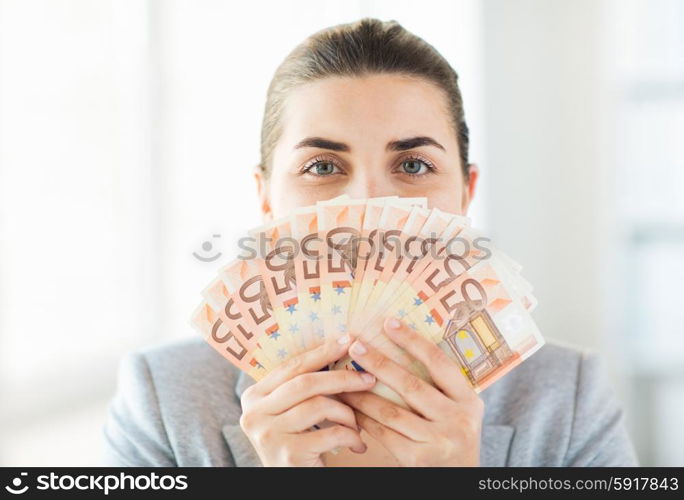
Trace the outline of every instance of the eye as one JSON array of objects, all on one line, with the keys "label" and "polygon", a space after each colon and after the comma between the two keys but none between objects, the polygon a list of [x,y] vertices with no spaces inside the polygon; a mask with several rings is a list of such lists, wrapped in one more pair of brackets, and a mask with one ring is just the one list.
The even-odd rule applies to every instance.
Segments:
[{"label": "eye", "polygon": [[301,172],[309,175],[322,177],[340,173],[340,169],[335,162],[325,158],[314,158],[302,168]]},{"label": "eye", "polygon": [[424,159],[416,157],[410,157],[401,161],[399,168],[399,172],[410,176],[421,176],[426,174],[433,173],[434,169],[433,165],[428,161]]}]

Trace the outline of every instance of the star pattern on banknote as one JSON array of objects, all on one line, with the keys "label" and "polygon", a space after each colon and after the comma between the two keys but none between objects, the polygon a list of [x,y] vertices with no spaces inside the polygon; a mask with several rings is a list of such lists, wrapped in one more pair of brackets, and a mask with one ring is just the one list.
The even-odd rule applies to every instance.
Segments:
[{"label": "star pattern on banknote", "polygon": [[345,290],[343,286],[339,286],[335,288],[336,293],[339,295],[344,294],[345,292]]},{"label": "star pattern on banknote", "polygon": [[422,304],[424,302],[418,297],[417,296],[414,300],[414,305],[418,306]]},{"label": "star pattern on banknote", "polygon": [[294,323],[290,325],[289,330],[291,333],[295,333],[299,331],[300,329],[298,325],[299,324]]},{"label": "star pattern on banknote", "polygon": [[335,314],[340,314],[341,312],[341,306],[337,305],[334,305],[331,310],[332,313]]},{"label": "star pattern on banknote", "polygon": [[402,318],[406,316],[407,314],[407,312],[402,308],[403,309],[399,309],[398,312],[399,317]]},{"label": "star pattern on banknote", "polygon": [[426,315],[425,319],[424,321],[428,324],[430,325],[434,323],[435,322],[434,318],[430,315]]},{"label": "star pattern on banknote", "polygon": [[315,301],[317,301],[321,300],[321,297],[320,292],[316,292],[316,293],[311,294],[311,299]]},{"label": "star pattern on banknote", "polygon": [[270,338],[274,340],[276,340],[282,335],[279,333],[280,332],[276,330],[270,334]]},{"label": "star pattern on banknote", "polygon": [[280,359],[284,359],[287,355],[287,351],[286,350],[281,348],[281,349],[278,350],[278,355]]},{"label": "star pattern on banknote", "polygon": [[294,304],[292,304],[287,307],[287,311],[291,314],[292,314],[297,311],[297,310]]},{"label": "star pattern on banknote", "polygon": [[313,312],[311,312],[309,316],[310,321],[314,322],[315,321],[319,320],[319,317],[317,313]]}]

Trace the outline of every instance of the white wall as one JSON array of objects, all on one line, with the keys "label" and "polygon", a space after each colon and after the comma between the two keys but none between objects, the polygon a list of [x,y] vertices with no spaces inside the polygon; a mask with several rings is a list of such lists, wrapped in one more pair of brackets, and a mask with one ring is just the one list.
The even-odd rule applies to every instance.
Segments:
[{"label": "white wall", "polygon": [[534,314],[545,337],[599,350],[607,363],[612,382],[623,403],[642,464],[682,465],[684,437],[678,423],[684,413],[682,314],[680,284],[684,276],[684,149],[680,143],[684,126],[684,3],[678,0],[638,1],[487,0],[483,3],[484,65],[490,225],[495,241],[523,264],[525,274],[534,285],[540,305]]},{"label": "white wall", "polygon": [[[119,356],[130,349],[196,334],[188,325],[189,316],[218,265],[201,263],[191,256],[209,239],[217,250],[230,251],[232,240],[260,221],[251,168],[258,162],[260,128],[266,89],[277,65],[293,47],[317,29],[367,16],[396,19],[440,49],[460,73],[474,137],[473,154],[482,159],[481,82],[478,53],[480,12],[474,0],[452,2],[266,1],[237,4],[228,1],[128,0],[0,0],[0,391],[0,465],[89,465],[99,456],[99,434],[106,403],[111,396]],[[484,222],[483,192],[474,208]]]},{"label": "white wall", "polygon": [[601,317],[603,308],[599,283],[601,276],[597,265],[601,242],[598,237],[604,205],[599,182],[607,165],[602,153],[601,119],[602,85],[597,47],[599,3],[591,0],[559,2],[488,0],[484,5],[485,38],[484,47],[488,158],[491,224],[494,239],[524,266],[526,275],[533,284],[540,303],[535,315],[545,335],[594,347],[605,330]]}]

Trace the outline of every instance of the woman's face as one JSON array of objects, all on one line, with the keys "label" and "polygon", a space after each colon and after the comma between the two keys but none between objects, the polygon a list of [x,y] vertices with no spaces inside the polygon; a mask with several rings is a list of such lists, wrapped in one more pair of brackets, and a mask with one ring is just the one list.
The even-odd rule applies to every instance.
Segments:
[{"label": "woman's face", "polygon": [[470,181],[466,182],[463,173],[455,131],[449,122],[444,94],[439,88],[426,81],[398,75],[374,75],[367,77],[336,77],[316,81],[298,88],[288,96],[282,118],[283,132],[274,150],[272,172],[269,180],[265,181],[260,172],[256,174],[263,210],[267,219],[288,215],[291,209],[346,194],[353,198],[364,198],[394,195],[405,197],[427,196],[429,206],[464,215],[473,196],[478,174],[476,165],[469,165]]}]

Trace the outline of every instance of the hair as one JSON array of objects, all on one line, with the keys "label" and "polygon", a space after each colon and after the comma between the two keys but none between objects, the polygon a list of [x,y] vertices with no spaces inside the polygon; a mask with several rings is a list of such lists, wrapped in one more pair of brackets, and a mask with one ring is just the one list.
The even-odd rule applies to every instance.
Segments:
[{"label": "hair", "polygon": [[328,77],[339,76],[361,77],[376,74],[396,74],[422,79],[442,89],[447,99],[447,111],[456,135],[464,177],[468,179],[468,162],[469,132],[465,119],[462,98],[458,83],[458,75],[443,56],[431,45],[405,29],[395,20],[383,21],[373,18],[364,18],[351,23],[337,25],[315,32],[292,50],[276,70],[268,88],[261,134],[261,159],[258,167],[268,179],[272,168],[273,150],[281,135],[284,104],[289,92],[304,84]]}]

